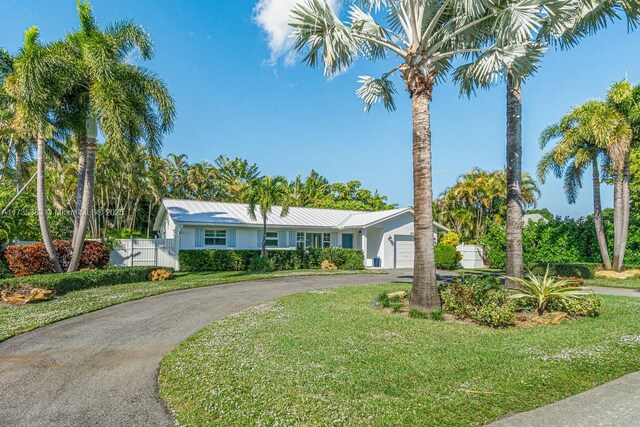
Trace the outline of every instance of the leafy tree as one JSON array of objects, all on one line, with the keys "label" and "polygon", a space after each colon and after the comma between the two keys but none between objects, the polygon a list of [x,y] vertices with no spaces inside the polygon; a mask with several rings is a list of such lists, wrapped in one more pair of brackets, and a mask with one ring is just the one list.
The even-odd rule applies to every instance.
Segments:
[{"label": "leafy tree", "polygon": [[[306,53],[304,60],[311,68],[323,63],[326,75],[333,75],[346,69],[358,58],[381,60],[390,54],[398,58],[397,65],[378,78],[363,75],[360,79],[362,85],[355,93],[364,100],[366,112],[375,103],[382,102],[389,111],[395,108],[394,95],[396,91],[392,76],[399,74],[412,101],[413,117],[413,140],[415,239],[416,252],[411,302],[413,306],[428,310],[440,308],[440,300],[437,289],[433,233],[430,104],[434,85],[443,79],[452,66],[455,56],[485,51],[484,42],[496,27],[505,38],[514,37],[529,20],[528,11],[515,5],[481,0],[471,2],[463,0],[436,1],[366,0],[352,3],[349,10],[349,23],[342,22],[325,0],[309,0],[293,8],[290,24],[294,29],[295,49]],[[380,25],[375,18],[385,15],[387,25]]]},{"label": "leafy tree", "polygon": [[262,243],[261,256],[266,258],[267,226],[268,215],[271,214],[274,206],[280,205],[280,214],[283,218],[288,214],[290,198],[289,185],[287,181],[284,177],[278,176],[271,178],[270,176],[266,176],[261,179],[252,182],[248,194],[248,215],[255,221],[257,217],[257,210],[259,209],[263,225]]}]

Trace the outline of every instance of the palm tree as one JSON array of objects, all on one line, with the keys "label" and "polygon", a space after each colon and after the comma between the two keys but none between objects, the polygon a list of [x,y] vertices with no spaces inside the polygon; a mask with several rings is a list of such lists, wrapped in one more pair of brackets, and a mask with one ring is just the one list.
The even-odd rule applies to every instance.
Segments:
[{"label": "palm tree", "polygon": [[3,82],[4,91],[12,98],[16,108],[15,119],[24,128],[20,131],[25,135],[37,141],[37,205],[39,222],[44,245],[56,272],[63,271],[52,243],[47,216],[45,181],[46,174],[45,167],[45,154],[47,137],[53,133],[51,124],[48,120],[48,115],[62,91],[59,80],[52,78],[64,65],[57,54],[49,46],[41,44],[38,39],[39,31],[35,26],[26,31],[24,45],[12,64],[13,69]]},{"label": "palm tree", "polygon": [[[370,60],[384,59],[389,54],[397,56],[399,65],[377,78],[366,76],[359,78],[362,85],[355,93],[364,100],[366,112],[375,103],[382,102],[389,111],[395,109],[394,96],[396,89],[392,77],[399,73],[412,100],[413,120],[413,166],[415,222],[415,242],[414,281],[411,300],[413,306],[426,310],[432,310],[441,307],[436,278],[433,231],[430,105],[434,86],[444,77],[453,66],[452,62],[457,56],[487,50],[483,43],[494,28],[498,27],[505,38],[514,37],[533,11],[513,5],[481,0],[471,2],[464,0],[363,0],[352,4],[349,10],[349,23],[343,23],[324,0],[308,0],[293,9],[289,23],[293,28],[294,46],[297,51],[306,51],[305,62],[313,68],[323,62],[326,75],[333,75],[345,70],[359,57]],[[386,13],[387,26],[380,25],[375,19]]]},{"label": "palm tree", "polygon": [[218,177],[221,189],[221,198],[226,201],[233,202],[246,202],[247,193],[253,181],[259,179],[260,173],[258,166],[255,164],[249,164],[247,160],[237,158],[231,159],[226,156],[219,156],[214,162],[218,169]]},{"label": "palm tree", "polygon": [[473,61],[461,67],[456,71],[454,79],[460,83],[461,91],[467,94],[474,92],[476,88],[489,88],[502,79],[506,80],[507,96],[507,220],[506,275],[512,277],[524,278],[524,267],[522,241],[522,195],[521,191],[522,149],[522,84],[537,71],[547,46],[551,42],[556,42],[564,47],[573,46],[583,37],[607,26],[608,22],[618,18],[621,13],[627,16],[630,27],[634,27],[638,20],[639,6],[636,0],[578,1],[559,0],[555,1],[540,0],[523,2],[513,1],[529,11],[528,20],[522,20],[517,31],[513,31],[507,38],[498,26],[487,42],[493,45],[485,51],[472,53]]},{"label": "palm tree", "polygon": [[574,108],[557,123],[545,128],[540,139],[542,149],[551,141],[557,140],[555,147],[544,155],[538,166],[539,179],[544,183],[547,174],[552,171],[558,179],[564,177],[564,189],[569,204],[575,203],[578,191],[582,186],[582,178],[587,168],[592,167],[594,218],[597,240],[604,267],[608,270],[612,268],[607,245],[601,207],[599,162],[602,158],[606,158],[606,163],[619,165],[624,163],[624,157],[615,157],[622,147],[627,146],[631,136],[631,130],[624,117],[604,102],[598,101],[590,101]]},{"label": "palm tree", "polygon": [[164,84],[146,69],[127,63],[127,57],[136,48],[144,61],[153,57],[152,42],[147,32],[138,25],[128,21],[113,24],[103,31],[98,28],[89,3],[77,0],[78,13],[81,26],[79,30],[68,35],[63,45],[70,61],[74,66],[74,87],[66,93],[72,108],[87,124],[81,131],[79,157],[77,201],[83,201],[77,207],[77,223],[74,229],[73,252],[68,271],[75,271],[78,266],[94,197],[97,142],[98,128],[104,133],[109,143],[124,150],[127,145],[144,140],[151,154],[156,154],[160,147],[162,135],[171,129],[175,115],[174,103]]},{"label": "palm tree", "polygon": [[281,206],[280,216],[284,217],[288,214],[290,203],[290,198],[289,185],[285,177],[279,176],[274,177],[266,176],[263,178],[252,182],[248,194],[248,214],[253,220],[257,219],[256,209],[259,208],[263,226],[261,256],[266,258],[267,254],[266,249],[267,225],[268,215],[272,213],[273,207],[277,205]]}]

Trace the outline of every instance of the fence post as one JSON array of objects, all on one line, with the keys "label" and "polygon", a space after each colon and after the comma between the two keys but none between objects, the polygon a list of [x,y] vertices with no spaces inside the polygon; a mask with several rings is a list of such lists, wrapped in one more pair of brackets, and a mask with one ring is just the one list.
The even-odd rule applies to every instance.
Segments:
[{"label": "fence post", "polygon": [[133,261],[134,253],[134,240],[132,234],[130,237],[130,260],[129,264],[132,268],[134,265],[134,259]]}]

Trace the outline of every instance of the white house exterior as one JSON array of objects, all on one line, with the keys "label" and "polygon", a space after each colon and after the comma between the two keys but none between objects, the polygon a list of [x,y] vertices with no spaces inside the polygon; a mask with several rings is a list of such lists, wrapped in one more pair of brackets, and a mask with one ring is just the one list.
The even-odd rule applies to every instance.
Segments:
[{"label": "white house exterior", "polygon": [[[315,247],[339,247],[363,250],[366,266],[374,266],[374,258],[380,258],[382,268],[412,268],[414,255],[414,221],[412,208],[405,208],[374,212],[351,211],[330,209],[291,207],[287,216],[280,217],[281,207],[274,207],[267,220],[267,248],[289,249]],[[165,199],[162,203],[154,224],[154,229],[162,239],[176,239],[177,249],[260,249],[262,240],[262,224],[260,218],[254,220],[249,217],[247,204]],[[447,231],[444,226],[434,222],[436,230]]]}]

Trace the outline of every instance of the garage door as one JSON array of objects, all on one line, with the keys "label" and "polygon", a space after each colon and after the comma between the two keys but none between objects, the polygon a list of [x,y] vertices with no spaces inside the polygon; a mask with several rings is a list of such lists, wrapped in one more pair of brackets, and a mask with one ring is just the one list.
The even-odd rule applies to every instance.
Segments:
[{"label": "garage door", "polygon": [[409,235],[395,235],[395,268],[414,268],[414,237]]}]

